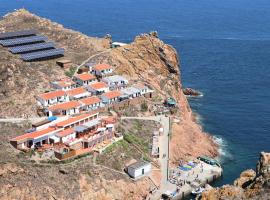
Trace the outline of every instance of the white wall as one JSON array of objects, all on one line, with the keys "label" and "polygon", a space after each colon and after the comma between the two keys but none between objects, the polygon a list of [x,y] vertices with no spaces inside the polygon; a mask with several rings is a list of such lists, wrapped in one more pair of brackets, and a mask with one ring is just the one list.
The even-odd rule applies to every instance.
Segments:
[{"label": "white wall", "polygon": [[[131,177],[136,178],[143,176],[150,173],[151,171],[151,163],[149,163],[141,167],[136,169],[132,168],[128,168],[128,173]],[[142,174],[142,169],[144,169],[144,174]]]},{"label": "white wall", "polygon": [[76,137],[76,133],[73,133],[64,137],[62,137],[62,143],[64,143],[72,139],[75,139]]}]

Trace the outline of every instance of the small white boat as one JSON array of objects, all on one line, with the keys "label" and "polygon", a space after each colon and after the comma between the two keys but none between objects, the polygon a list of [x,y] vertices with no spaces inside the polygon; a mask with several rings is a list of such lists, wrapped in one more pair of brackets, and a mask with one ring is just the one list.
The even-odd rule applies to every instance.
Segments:
[{"label": "small white boat", "polygon": [[201,187],[197,188],[191,192],[192,194],[196,196],[201,194],[205,189]]}]

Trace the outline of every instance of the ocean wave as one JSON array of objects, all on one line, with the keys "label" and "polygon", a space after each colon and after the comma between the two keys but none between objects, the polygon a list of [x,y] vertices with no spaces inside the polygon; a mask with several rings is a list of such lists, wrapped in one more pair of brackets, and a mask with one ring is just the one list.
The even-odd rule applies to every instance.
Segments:
[{"label": "ocean wave", "polygon": [[218,161],[223,162],[226,160],[232,160],[233,158],[232,154],[229,151],[227,142],[221,137],[219,136],[213,136],[213,139],[215,143],[219,145],[219,149],[218,150],[219,156],[217,158]]}]

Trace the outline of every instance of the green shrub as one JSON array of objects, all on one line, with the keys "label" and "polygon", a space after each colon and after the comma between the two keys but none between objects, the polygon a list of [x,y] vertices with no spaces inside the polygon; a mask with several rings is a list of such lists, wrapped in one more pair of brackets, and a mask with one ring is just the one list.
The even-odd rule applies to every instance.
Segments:
[{"label": "green shrub", "polygon": [[148,110],[148,106],[146,102],[143,102],[141,105],[141,110],[142,112],[146,112]]},{"label": "green shrub", "polygon": [[76,67],[73,67],[73,66],[69,68],[69,71],[66,71],[65,74],[67,76],[71,78],[72,78],[72,77],[74,74],[76,70]]}]

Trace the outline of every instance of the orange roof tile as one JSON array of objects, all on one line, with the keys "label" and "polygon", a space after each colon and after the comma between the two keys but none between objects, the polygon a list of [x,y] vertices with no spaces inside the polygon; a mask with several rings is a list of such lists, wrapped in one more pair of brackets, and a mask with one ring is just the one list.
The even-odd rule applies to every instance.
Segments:
[{"label": "orange roof tile", "polygon": [[91,113],[83,114],[78,116],[72,117],[66,120],[62,121],[58,123],[57,124],[58,127],[65,127],[71,124],[73,124],[79,121],[87,118],[94,115],[95,114],[99,112],[93,112]]},{"label": "orange roof tile", "polygon": [[81,80],[84,81],[96,79],[97,78],[93,75],[88,73],[82,73],[84,74],[79,74],[75,76],[76,78]]},{"label": "orange roof tile", "polygon": [[108,98],[109,99],[111,99],[121,96],[121,92],[120,92],[116,90],[115,91],[111,91],[103,94],[102,96],[104,96]]},{"label": "orange roof tile", "polygon": [[76,83],[71,80],[62,80],[58,81],[55,83],[62,87],[68,87],[66,86],[76,85],[74,84]]},{"label": "orange roof tile", "polygon": [[57,110],[66,110],[78,107],[80,106],[80,103],[77,101],[71,101],[67,102],[54,105],[49,107],[48,110],[52,111]]},{"label": "orange roof tile", "polygon": [[107,88],[108,86],[106,83],[102,82],[97,82],[92,84],[91,83],[90,87],[96,90],[98,89]]},{"label": "orange roof tile", "polygon": [[56,135],[59,137],[64,137],[71,134],[75,132],[73,128],[70,128],[66,129],[62,131],[57,133]]},{"label": "orange roof tile", "polygon": [[90,105],[101,102],[101,101],[97,96],[93,96],[91,97],[90,97],[83,99],[79,100],[85,105]]},{"label": "orange roof tile", "polygon": [[67,91],[66,92],[69,96],[73,96],[87,92],[85,88],[81,87],[77,87],[79,88],[75,88]]},{"label": "orange roof tile", "polygon": [[46,93],[40,94],[39,97],[45,100],[54,99],[52,98],[60,97],[65,95],[65,92],[61,90],[58,90],[54,91]]},{"label": "orange roof tile", "polygon": [[107,64],[98,64],[100,65],[97,65],[93,68],[96,70],[100,70],[98,71],[102,70],[111,69],[113,68],[109,65]]},{"label": "orange roof tile", "polygon": [[31,133],[27,133],[20,136],[16,137],[10,140],[15,141],[17,141],[27,139],[33,139],[47,134],[56,130],[54,127],[50,127],[39,131],[36,131]]}]

